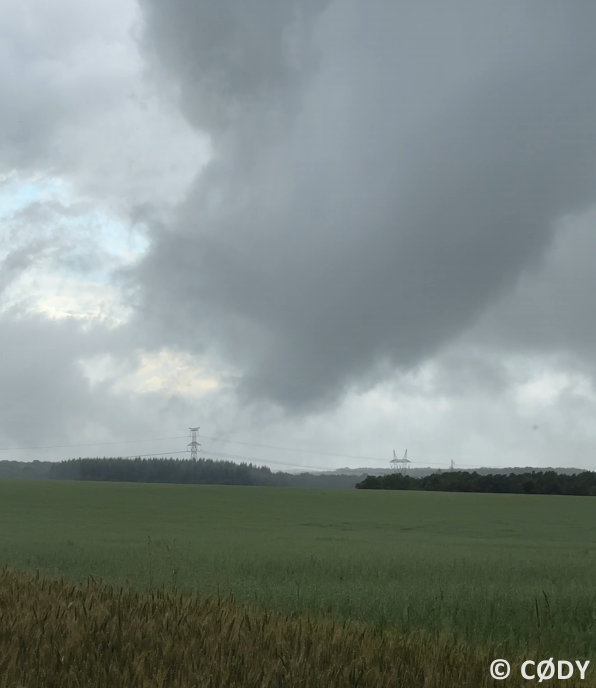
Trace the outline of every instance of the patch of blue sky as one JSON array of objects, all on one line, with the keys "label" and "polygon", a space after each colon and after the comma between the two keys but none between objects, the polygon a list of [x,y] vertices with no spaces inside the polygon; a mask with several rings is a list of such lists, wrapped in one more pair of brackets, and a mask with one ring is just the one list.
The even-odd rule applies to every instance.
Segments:
[{"label": "patch of blue sky", "polygon": [[[13,176],[0,180],[0,232],[3,223],[8,228],[11,219],[31,206],[46,203],[53,204],[48,215],[43,218],[43,232],[45,236],[53,236],[61,241],[62,249],[54,262],[53,271],[64,277],[73,277],[81,281],[108,284],[112,282],[111,273],[118,267],[133,263],[145,253],[149,243],[141,226],[134,225],[110,211],[94,207],[87,199],[77,199],[63,180],[55,178],[19,179]],[[14,235],[0,253],[7,254],[14,246]]]},{"label": "patch of blue sky", "polygon": [[79,218],[79,223],[86,222],[92,223],[98,233],[96,237],[97,242],[109,253],[120,258],[123,263],[134,262],[148,249],[149,243],[142,226],[132,224],[121,219],[96,210],[94,210]]},{"label": "patch of blue sky", "polygon": [[99,250],[110,256],[114,261],[124,264],[134,262],[146,251],[149,243],[146,238],[142,227],[130,223],[116,216],[97,209],[86,209],[85,211],[59,217],[55,223],[56,231],[64,233],[65,240],[75,240],[80,242],[78,247],[82,252]]},{"label": "patch of blue sky", "polygon": [[52,200],[65,195],[65,184],[61,179],[43,177],[24,180],[17,177],[13,173],[0,178],[0,219],[6,218],[36,202]]}]

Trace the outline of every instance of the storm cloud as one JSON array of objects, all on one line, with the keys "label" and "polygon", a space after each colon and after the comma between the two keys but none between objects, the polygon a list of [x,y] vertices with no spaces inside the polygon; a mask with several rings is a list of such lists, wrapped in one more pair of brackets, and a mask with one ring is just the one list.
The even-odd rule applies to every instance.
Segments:
[{"label": "storm cloud", "polygon": [[155,342],[182,344],[196,351],[217,350],[240,376],[240,388],[249,399],[268,399],[289,408],[306,409],[337,400],[347,389],[367,387],[392,370],[416,367],[474,325],[487,308],[512,290],[522,274],[542,259],[564,214],[584,212],[596,199],[596,91],[593,84],[596,49],[590,30],[596,19],[596,10],[591,4],[454,2],[406,3],[320,2],[262,0],[248,8],[241,2],[141,0],[145,27],[141,43],[156,78],[169,82],[189,123],[210,136],[214,155],[168,227],[153,231],[151,249],[134,274],[142,311]]}]

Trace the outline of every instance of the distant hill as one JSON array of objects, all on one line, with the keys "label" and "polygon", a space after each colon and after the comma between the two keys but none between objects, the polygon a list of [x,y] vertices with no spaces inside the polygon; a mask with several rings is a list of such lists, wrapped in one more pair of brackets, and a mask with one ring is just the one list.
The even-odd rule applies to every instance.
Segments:
[{"label": "distant hill", "polygon": [[[518,475],[523,473],[543,471],[554,471],[559,474],[573,475],[585,472],[586,469],[559,467],[529,467],[489,467],[470,469],[480,475],[514,474]],[[353,469],[346,467],[329,471],[325,471],[324,474],[331,475],[360,475],[364,474],[377,476],[394,474],[396,471],[390,468],[382,468],[364,467]],[[418,468],[409,468],[406,474],[415,477],[422,477],[436,473],[450,472],[450,469],[440,469],[428,467],[422,467]]]}]

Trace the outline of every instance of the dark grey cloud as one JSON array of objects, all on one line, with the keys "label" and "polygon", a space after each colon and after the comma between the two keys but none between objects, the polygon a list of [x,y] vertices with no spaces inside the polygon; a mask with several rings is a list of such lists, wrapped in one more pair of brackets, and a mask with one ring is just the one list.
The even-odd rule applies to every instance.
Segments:
[{"label": "dark grey cloud", "polygon": [[487,310],[468,336],[468,340],[474,340],[480,347],[493,346],[507,353],[550,355],[575,359],[574,365],[581,367],[581,363],[596,371],[596,274],[594,270],[594,256],[596,252],[596,207],[583,215],[566,217],[561,222],[555,238],[542,260],[524,274],[511,290]]},{"label": "dark grey cloud", "polygon": [[186,115],[195,125],[211,132],[223,132],[242,127],[242,122],[248,119],[261,131],[296,106],[293,96],[304,75],[314,63],[308,32],[313,20],[327,4],[329,0],[287,0],[277,3],[270,0],[257,0],[249,5],[239,0],[229,0],[223,3],[216,0],[179,0],[173,4],[141,0],[147,29],[142,44],[146,55],[157,60],[156,66],[176,74],[181,86],[181,104]]},{"label": "dark grey cloud", "polygon": [[409,368],[428,358],[467,329],[544,254],[564,213],[580,212],[596,200],[596,45],[591,36],[596,10],[591,4],[458,2],[454,3],[349,2],[321,3],[263,0],[247,9],[239,2],[142,0],[145,27],[142,45],[161,75],[179,88],[181,106],[189,121],[211,136],[215,156],[184,202],[173,225],[153,231],[152,249],[132,277],[148,341],[219,352],[241,376],[241,388],[251,398],[267,398],[286,406],[307,408],[333,400],[353,385],[365,386],[395,368]]}]

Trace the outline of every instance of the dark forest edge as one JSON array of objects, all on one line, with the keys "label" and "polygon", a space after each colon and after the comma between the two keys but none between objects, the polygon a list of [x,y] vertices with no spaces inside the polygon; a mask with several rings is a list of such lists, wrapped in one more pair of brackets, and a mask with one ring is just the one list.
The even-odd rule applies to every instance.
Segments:
[{"label": "dark forest edge", "polygon": [[536,471],[523,473],[497,474],[482,475],[476,472],[457,471],[437,473],[418,478],[398,473],[381,476],[368,476],[362,481],[356,484],[356,489],[398,490],[489,493],[541,494],[585,496],[596,496],[596,472],[586,471],[571,475],[562,474],[554,471]]},{"label": "dark forest edge", "polygon": [[296,474],[273,472],[267,467],[261,467],[248,463],[240,463],[202,458],[196,460],[155,458],[79,458],[50,464],[48,478],[56,480],[69,480],[156,483],[232,485],[340,489],[351,489],[365,476],[335,475],[316,475],[308,473]]}]

